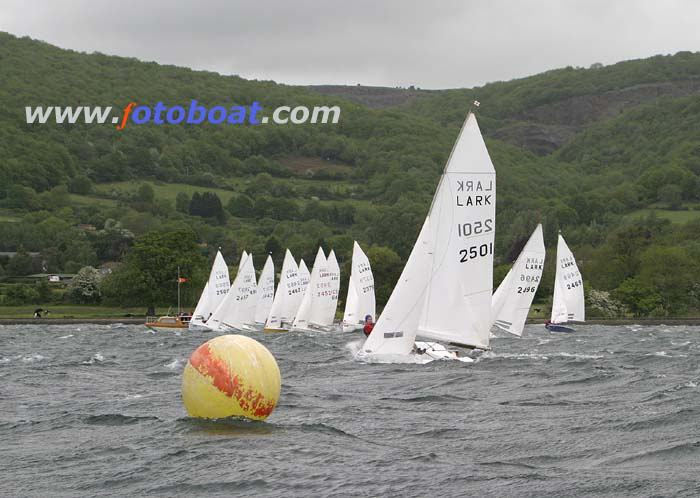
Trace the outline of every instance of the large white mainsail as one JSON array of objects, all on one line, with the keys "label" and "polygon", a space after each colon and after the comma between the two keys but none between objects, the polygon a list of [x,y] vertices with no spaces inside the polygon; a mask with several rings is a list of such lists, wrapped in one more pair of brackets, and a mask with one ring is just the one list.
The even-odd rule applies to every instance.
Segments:
[{"label": "large white mainsail", "polygon": [[571,321],[585,321],[585,304],[582,278],[574,257],[560,232],[558,237],[557,252],[557,261],[554,292],[552,306],[551,322],[555,324]]},{"label": "large white mainsail", "polygon": [[362,250],[359,244],[355,240],[353,248],[352,263],[345,308],[343,319],[343,331],[350,331],[360,328],[366,316],[371,315],[374,319],[376,316],[376,305],[374,287],[374,280],[370,262],[366,255]]},{"label": "large white mainsail", "polygon": [[301,303],[294,319],[292,328],[297,329],[308,329],[313,321],[314,311],[320,306],[320,297],[319,292],[329,280],[329,276],[327,260],[322,248],[319,246],[310,275],[309,282],[305,289]]},{"label": "large white mainsail", "polygon": [[225,298],[214,312],[206,325],[213,330],[224,331],[231,329],[243,330],[250,329],[249,325],[253,322],[256,303],[257,287],[252,255],[245,254],[245,259],[242,263],[234,280]]},{"label": "large white mainsail", "polygon": [[275,281],[274,262],[269,254],[264,266],[258,282],[257,293],[257,301],[254,319],[256,324],[264,324],[270,312],[274,298]]},{"label": "large white mainsail", "polygon": [[284,259],[280,279],[273,302],[265,327],[265,331],[287,331],[284,327],[290,325],[295,315],[300,303],[302,296],[297,265],[293,258],[291,252],[287,250]]},{"label": "large white mainsail", "polygon": [[543,269],[545,256],[545,248],[542,227],[539,223],[512,267],[493,295],[492,304],[492,320],[499,329],[521,337],[529,310],[538,287]]},{"label": "large white mainsail", "polygon": [[441,178],[428,215],[404,270],[376,326],[359,354],[408,354],[412,350],[415,335],[478,348],[488,348],[491,319],[491,305],[495,216],[495,172],[474,115],[470,113],[461,130]]},{"label": "large white mainsail", "polygon": [[314,312],[312,319],[313,323],[323,327],[328,327],[333,325],[337,308],[338,298],[340,287],[340,269],[333,249],[329,253],[327,261],[327,274],[322,276],[324,285],[318,290],[319,306]]},{"label": "large white mainsail", "polygon": [[430,210],[430,239],[433,245],[432,263],[430,267],[431,276],[418,332],[421,337],[472,347],[488,349],[491,323],[491,298],[493,290],[493,251],[495,228],[496,181],[494,168],[474,116],[470,113],[462,129],[448,161]]},{"label": "large white mainsail", "polygon": [[298,267],[298,271],[299,281],[301,288],[301,293],[303,297],[303,295],[310,280],[310,273],[302,257],[300,260]]},{"label": "large white mainsail", "polygon": [[228,268],[220,251],[218,250],[207,282],[197,305],[194,313],[189,325],[189,329],[205,328],[209,328],[205,323],[213,313],[225,297],[230,286],[229,273]]}]

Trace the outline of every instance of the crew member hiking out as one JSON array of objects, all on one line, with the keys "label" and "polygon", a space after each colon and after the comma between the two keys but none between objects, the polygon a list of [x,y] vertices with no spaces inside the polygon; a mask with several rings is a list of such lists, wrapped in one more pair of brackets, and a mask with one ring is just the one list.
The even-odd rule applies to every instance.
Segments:
[{"label": "crew member hiking out", "polygon": [[365,323],[363,329],[365,335],[368,336],[370,335],[374,327],[374,324],[371,315],[366,315],[365,319]]}]

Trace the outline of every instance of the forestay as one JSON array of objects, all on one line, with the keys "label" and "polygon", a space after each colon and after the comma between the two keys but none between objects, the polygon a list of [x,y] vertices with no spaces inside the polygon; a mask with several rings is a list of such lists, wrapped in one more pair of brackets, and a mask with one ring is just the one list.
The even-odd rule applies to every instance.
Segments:
[{"label": "forestay", "polygon": [[551,323],[565,323],[569,321],[585,321],[585,305],[582,278],[574,257],[560,232],[558,237],[557,252],[557,262],[554,293],[552,306]]},{"label": "forestay", "polygon": [[515,262],[493,296],[492,314],[494,325],[500,329],[521,337],[529,310],[541,279],[545,256],[545,249],[542,226],[538,224]]}]

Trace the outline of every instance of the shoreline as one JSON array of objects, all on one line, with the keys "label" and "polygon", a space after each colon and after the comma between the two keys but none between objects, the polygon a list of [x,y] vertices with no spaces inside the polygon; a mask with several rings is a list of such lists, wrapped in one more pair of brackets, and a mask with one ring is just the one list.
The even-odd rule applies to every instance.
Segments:
[{"label": "shoreline", "polygon": [[[116,317],[114,318],[0,318],[0,325],[22,325],[29,324],[34,325],[49,324],[56,325],[79,324],[100,324],[104,325],[117,324],[143,324],[147,321],[145,317]],[[582,324],[572,323],[572,325],[629,325],[633,324],[642,325],[663,325],[674,326],[685,325],[700,326],[700,317],[692,318],[680,318],[616,319],[591,319]],[[546,319],[528,319],[526,324],[544,324]]]}]

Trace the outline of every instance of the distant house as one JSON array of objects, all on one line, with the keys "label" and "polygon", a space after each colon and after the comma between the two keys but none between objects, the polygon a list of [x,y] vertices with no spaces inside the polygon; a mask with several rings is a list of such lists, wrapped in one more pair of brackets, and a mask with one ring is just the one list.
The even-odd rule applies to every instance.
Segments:
[{"label": "distant house", "polygon": [[80,224],[76,225],[77,228],[87,232],[94,232],[97,230],[95,226],[91,224]]},{"label": "distant house", "polygon": [[56,273],[52,274],[46,273],[39,273],[37,274],[30,275],[21,278],[36,281],[47,280],[52,283],[67,283],[71,281],[77,274],[71,273]]},{"label": "distant house", "polygon": [[115,269],[122,265],[122,263],[120,262],[113,261],[109,261],[104,263],[97,269],[103,275],[111,274]]}]

